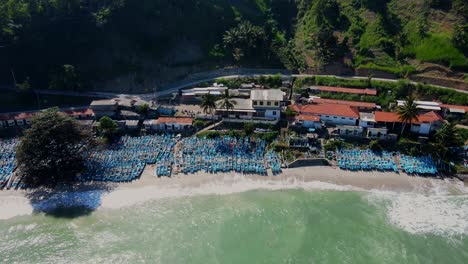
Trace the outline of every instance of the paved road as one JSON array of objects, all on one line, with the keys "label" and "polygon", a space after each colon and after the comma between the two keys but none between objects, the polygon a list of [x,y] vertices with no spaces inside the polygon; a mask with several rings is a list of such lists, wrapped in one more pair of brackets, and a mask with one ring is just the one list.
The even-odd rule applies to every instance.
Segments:
[{"label": "paved road", "polygon": [[[207,78],[199,79],[161,88],[161,90],[152,93],[138,94],[128,94],[104,92],[79,92],[56,90],[48,90],[36,89],[35,92],[42,94],[54,94],[59,95],[80,96],[99,97],[106,98],[131,98],[149,101],[176,93],[181,89],[193,86],[199,83],[212,81],[219,78],[229,79],[243,77],[272,76],[278,73],[278,70],[271,70],[271,74],[265,73],[266,74],[246,73],[234,75],[229,75],[223,76],[223,75]],[[282,74],[286,77],[312,77],[317,76],[342,78],[351,79],[367,79],[367,77],[357,76],[346,76],[324,75],[298,74]],[[453,88],[433,85],[440,88],[453,90],[464,93],[468,93],[468,91]],[[392,82],[396,82],[399,80],[394,79],[374,78],[372,79],[375,80]],[[4,86],[0,89],[11,89]],[[410,82],[415,84],[418,82]]]}]

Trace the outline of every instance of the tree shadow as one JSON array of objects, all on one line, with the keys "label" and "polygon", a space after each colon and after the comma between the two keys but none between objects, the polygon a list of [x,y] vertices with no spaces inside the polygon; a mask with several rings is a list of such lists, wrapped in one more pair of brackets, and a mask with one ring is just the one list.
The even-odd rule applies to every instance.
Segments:
[{"label": "tree shadow", "polygon": [[73,183],[61,184],[52,188],[43,187],[27,190],[26,196],[30,201],[34,212],[39,213],[58,218],[62,218],[71,219],[89,215],[97,209],[101,204],[102,196],[116,188],[117,184],[115,183],[101,182],[94,182],[92,183]]}]

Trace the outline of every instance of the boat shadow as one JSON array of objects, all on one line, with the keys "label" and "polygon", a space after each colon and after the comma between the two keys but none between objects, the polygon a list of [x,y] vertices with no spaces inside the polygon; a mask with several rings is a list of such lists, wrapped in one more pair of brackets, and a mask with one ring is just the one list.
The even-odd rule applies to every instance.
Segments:
[{"label": "boat shadow", "polygon": [[116,188],[117,184],[115,183],[99,182],[97,183],[87,183],[63,184],[53,188],[36,188],[27,190],[26,195],[30,202],[33,209],[34,213],[42,213],[48,216],[59,218],[71,219],[89,215],[99,208],[102,200],[102,196]]}]

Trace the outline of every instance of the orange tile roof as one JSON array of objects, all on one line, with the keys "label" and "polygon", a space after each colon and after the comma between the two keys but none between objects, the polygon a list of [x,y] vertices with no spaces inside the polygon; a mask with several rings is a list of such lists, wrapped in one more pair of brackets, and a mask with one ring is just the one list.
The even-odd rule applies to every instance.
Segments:
[{"label": "orange tile roof", "polygon": [[418,124],[425,123],[431,123],[439,121],[441,122],[445,120],[440,116],[440,115],[433,111],[429,112],[428,112],[419,116],[417,122],[415,119],[414,123]]},{"label": "orange tile roof", "polygon": [[156,121],[157,124],[165,123],[176,124],[190,124],[190,126],[193,122],[193,118],[185,117],[159,117]]},{"label": "orange tile roof", "polygon": [[[398,114],[393,112],[383,112],[377,111],[379,112],[375,112],[375,118],[376,122],[398,123],[401,123],[401,121]],[[444,120],[443,119],[440,115],[433,111],[431,111],[418,116],[418,119],[413,121],[414,124],[428,123],[432,123],[438,121],[442,122]]]},{"label": "orange tile roof", "polygon": [[320,86],[315,86],[310,88],[313,89],[326,92],[330,92],[347,93],[355,94],[372,95],[374,96],[377,95],[377,90],[373,89],[366,89],[346,88],[338,87]]},{"label": "orange tile roof", "polygon": [[468,112],[468,106],[454,105],[445,104],[441,104],[440,107],[445,108],[460,109],[464,110],[464,111]]},{"label": "orange tile roof", "polygon": [[348,105],[353,107],[370,108],[376,108],[376,104],[374,103],[363,102],[355,101],[336,100],[332,99],[314,98],[313,98],[312,101],[315,103],[320,103],[335,104]]},{"label": "orange tile roof", "polygon": [[299,115],[297,119],[300,120],[305,121],[320,122],[320,116],[310,115]]},{"label": "orange tile roof", "polygon": [[346,117],[359,118],[359,114],[357,110],[354,109],[348,105],[330,104],[310,104],[306,105],[293,105],[289,108],[300,114],[305,115],[329,115]]},{"label": "orange tile roof", "polygon": [[386,122],[390,123],[401,122],[397,113],[392,112],[388,112],[376,111],[375,114],[375,121],[378,122]]}]

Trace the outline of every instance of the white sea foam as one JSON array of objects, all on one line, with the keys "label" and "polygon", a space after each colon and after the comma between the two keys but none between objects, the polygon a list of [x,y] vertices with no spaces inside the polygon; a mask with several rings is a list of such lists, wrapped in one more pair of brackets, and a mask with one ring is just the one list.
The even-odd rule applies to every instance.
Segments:
[{"label": "white sea foam", "polygon": [[[276,190],[299,189],[308,191],[321,190],[346,191],[356,191],[367,192],[369,201],[385,201],[384,205],[390,222],[396,226],[408,232],[415,234],[425,234],[430,233],[434,234],[453,235],[468,234],[468,189],[461,184],[437,180],[431,181],[431,189],[424,185],[412,192],[394,192],[378,190],[366,191],[355,187],[338,185],[324,182],[316,181],[307,182],[296,178],[291,178],[284,180],[257,180],[237,174],[235,177],[226,177],[197,186],[165,186],[151,185],[138,188],[119,188],[111,192],[100,195],[94,192],[70,193],[65,200],[78,201],[81,206],[85,198],[93,197],[93,205],[100,204],[100,208],[115,209],[137,205],[153,200],[204,195],[221,195],[245,192],[252,190]],[[26,198],[9,196],[0,198],[0,219],[6,219],[20,215],[30,214],[38,205],[32,206]],[[51,209],[64,204],[57,196],[42,202],[39,206],[43,211],[46,207]]]},{"label": "white sea foam", "polygon": [[449,236],[462,235],[468,235],[468,188],[462,185],[456,185],[441,181],[431,181],[432,187],[418,190],[411,192],[401,192],[379,191],[375,190],[370,192],[367,197],[370,202],[384,202],[387,212],[388,220],[394,225],[412,234],[433,234]]}]

